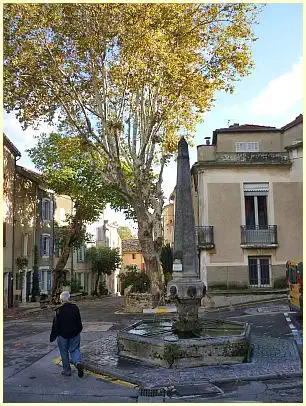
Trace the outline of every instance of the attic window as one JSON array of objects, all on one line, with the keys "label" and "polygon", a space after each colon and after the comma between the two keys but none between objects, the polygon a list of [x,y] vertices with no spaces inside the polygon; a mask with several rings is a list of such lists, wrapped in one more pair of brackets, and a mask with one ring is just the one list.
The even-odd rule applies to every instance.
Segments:
[{"label": "attic window", "polygon": [[236,142],[235,144],[236,148],[236,152],[259,152],[259,142]]}]

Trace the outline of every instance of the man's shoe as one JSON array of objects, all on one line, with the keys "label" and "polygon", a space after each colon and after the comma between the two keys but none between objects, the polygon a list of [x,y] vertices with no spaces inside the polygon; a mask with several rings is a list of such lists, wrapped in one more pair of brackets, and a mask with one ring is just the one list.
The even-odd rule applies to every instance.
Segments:
[{"label": "man's shoe", "polygon": [[76,366],[76,367],[78,371],[78,377],[81,377],[79,378],[83,377],[84,373],[84,368],[82,364],[80,363],[79,362]]},{"label": "man's shoe", "polygon": [[71,376],[71,370],[63,370],[61,373],[61,375],[66,376]]}]

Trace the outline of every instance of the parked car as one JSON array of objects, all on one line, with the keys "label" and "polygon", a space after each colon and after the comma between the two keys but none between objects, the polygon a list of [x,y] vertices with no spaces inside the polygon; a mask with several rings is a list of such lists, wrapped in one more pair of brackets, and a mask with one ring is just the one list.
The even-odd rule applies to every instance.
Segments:
[{"label": "parked car", "polygon": [[303,262],[299,262],[295,260],[289,260],[286,265],[286,274],[288,283],[289,291],[289,302],[290,310],[294,310],[299,312],[302,319],[303,311]]}]

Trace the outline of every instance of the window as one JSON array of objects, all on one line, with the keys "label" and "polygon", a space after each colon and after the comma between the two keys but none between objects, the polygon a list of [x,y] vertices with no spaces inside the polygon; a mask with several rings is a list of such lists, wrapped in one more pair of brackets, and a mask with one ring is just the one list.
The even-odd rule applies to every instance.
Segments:
[{"label": "window", "polygon": [[77,281],[79,285],[82,285],[82,273],[77,273],[76,277],[77,275]]},{"label": "window", "polygon": [[235,144],[236,148],[236,152],[259,152],[259,142],[236,142]]},{"label": "window", "polygon": [[246,229],[252,230],[253,229],[267,229],[268,224],[267,205],[267,201],[269,186],[267,182],[262,184],[244,184],[245,211],[245,221]]},{"label": "window", "polygon": [[88,284],[89,277],[88,273],[84,273],[84,291],[88,293],[88,289],[89,283]]},{"label": "window", "polygon": [[102,241],[102,227],[98,227],[97,230],[97,237],[98,241]]},{"label": "window", "polygon": [[49,234],[42,234],[41,237],[41,244],[40,248],[41,248],[40,252],[41,256],[52,256],[53,250],[52,244],[52,240]]},{"label": "window", "polygon": [[249,285],[252,287],[271,287],[270,268],[270,257],[248,257],[249,275]]},{"label": "window", "polygon": [[50,199],[45,198],[43,199],[42,200],[42,220],[44,221],[48,220],[52,220],[53,216],[53,201],[50,201]]},{"label": "window", "polygon": [[60,257],[62,254],[62,242],[63,244],[62,240],[58,240],[56,244],[56,246],[55,253],[56,257]]},{"label": "window", "polygon": [[77,251],[77,262],[84,262],[85,258],[85,247],[84,246],[80,247]]},{"label": "window", "polygon": [[52,280],[52,273],[50,269],[48,272],[47,270],[47,290],[49,291],[51,290]]},{"label": "window", "polygon": [[136,254],[132,254],[132,259],[135,259],[136,258]]},{"label": "window", "polygon": [[45,288],[45,271],[40,271],[39,274],[39,286],[41,291],[43,291]]},{"label": "window", "polygon": [[6,222],[3,222],[3,247],[6,247]]},{"label": "window", "polygon": [[22,289],[22,285],[23,279],[22,281],[23,277],[23,273],[17,273],[16,276],[16,290],[18,290]]}]

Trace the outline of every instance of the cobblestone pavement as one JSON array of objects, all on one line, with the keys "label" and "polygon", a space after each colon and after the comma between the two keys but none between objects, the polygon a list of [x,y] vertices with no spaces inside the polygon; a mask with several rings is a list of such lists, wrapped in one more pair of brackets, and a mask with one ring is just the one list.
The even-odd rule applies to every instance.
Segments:
[{"label": "cobblestone pavement", "polygon": [[102,371],[119,376],[131,382],[135,382],[151,388],[175,385],[181,382],[193,384],[199,383],[204,381],[213,382],[226,379],[242,379],[260,376],[275,375],[283,375],[302,372],[299,356],[295,343],[291,340],[252,336],[251,343],[253,346],[253,353],[252,362],[248,363],[233,365],[212,366],[178,369],[171,369],[148,366],[139,362],[123,361],[118,358],[117,354],[116,331],[109,331],[105,333],[103,338],[95,341],[89,345],[82,348],[84,359],[88,366],[98,371]]},{"label": "cobblestone pavement", "polygon": [[[87,300],[77,303],[81,312],[84,328],[82,334],[82,350],[85,361],[91,365],[91,369],[131,382],[135,381],[149,390],[158,387],[167,387],[174,396],[148,397],[142,394],[135,398],[121,390],[121,398],[116,400],[116,389],[109,389],[103,394],[97,386],[95,395],[82,398],[83,388],[79,395],[83,402],[125,401],[152,402],[211,402],[240,401],[277,401],[300,402],[302,398],[301,378],[291,378],[291,386],[287,387],[289,377],[282,381],[284,375],[299,374],[302,370],[298,352],[283,312],[289,310],[285,304],[275,305],[265,305],[262,311],[255,307],[223,312],[210,313],[208,317],[229,317],[234,320],[247,321],[251,324],[253,351],[252,363],[235,365],[189,368],[174,370],[147,366],[141,363],[117,359],[116,335],[118,330],[139,320],[146,318],[141,315],[122,314],[123,299],[106,297],[100,300]],[[54,310],[47,310],[30,312],[14,308],[15,316],[5,311],[4,332],[4,386],[6,394],[6,401],[19,401],[21,394],[28,391],[24,399],[33,402],[39,401],[46,402],[77,402],[78,388],[72,388],[73,398],[59,385],[49,396],[44,394],[44,386],[39,381],[39,372],[42,368],[46,383],[50,378],[49,365],[56,348],[54,343],[49,344],[49,337]],[[259,379],[258,375],[265,379],[272,375],[280,375],[273,384]],[[257,376],[257,381],[234,383],[227,380],[240,379],[251,379]],[[171,388],[183,386],[180,401]],[[193,387],[194,396],[183,396],[184,391]],[[214,391],[214,384],[225,393],[220,395],[220,390]],[[51,373],[56,377],[58,373],[57,368]],[[195,385],[199,385],[199,396]],[[29,371],[27,377],[23,371]],[[93,381],[88,378],[88,385]],[[212,399],[210,393],[217,397]],[[31,380],[35,375],[38,379]],[[154,316],[145,316],[149,319]],[[88,388],[84,382],[84,388]]]}]

